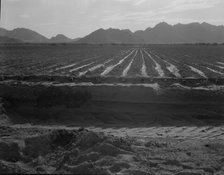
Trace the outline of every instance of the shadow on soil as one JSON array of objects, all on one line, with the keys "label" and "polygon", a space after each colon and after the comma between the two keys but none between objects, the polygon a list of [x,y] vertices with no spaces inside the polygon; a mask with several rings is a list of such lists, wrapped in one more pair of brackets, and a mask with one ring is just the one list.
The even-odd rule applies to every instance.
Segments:
[{"label": "shadow on soil", "polygon": [[[84,88],[75,89],[67,87],[45,87],[39,86],[41,87],[23,88],[25,87],[7,88],[0,87],[1,93],[0,93],[2,104],[2,113],[6,114],[13,123],[26,123],[48,125],[85,126],[92,126],[109,127],[113,126],[114,128],[128,127],[165,126],[209,126],[207,125],[218,126],[224,124],[224,110],[223,106],[224,102],[222,94],[191,92],[184,93],[182,92],[178,93],[178,91],[164,93],[159,95],[153,92],[148,90],[150,95],[138,94],[135,92],[142,92],[138,90],[134,90],[126,88],[126,90],[117,91],[101,89],[97,91],[96,90],[92,92]],[[121,102],[121,99],[126,99],[126,101]],[[132,91],[134,94],[129,95]],[[134,102],[135,98],[138,102]],[[101,96],[99,95],[101,91]]]}]

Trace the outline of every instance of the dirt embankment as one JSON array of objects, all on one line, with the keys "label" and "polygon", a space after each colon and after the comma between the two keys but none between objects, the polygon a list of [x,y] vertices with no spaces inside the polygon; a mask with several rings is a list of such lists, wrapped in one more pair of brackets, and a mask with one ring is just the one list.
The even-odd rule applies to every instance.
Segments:
[{"label": "dirt embankment", "polygon": [[93,86],[81,86],[77,87],[61,86],[53,86],[35,85],[31,86],[25,85],[6,85],[0,85],[0,92],[7,114],[14,123],[43,123],[74,125],[101,125],[120,124],[129,126],[133,124],[145,126],[160,125],[167,125],[171,126],[175,125],[222,125],[224,121],[223,111],[224,97],[223,91],[193,90],[173,88],[162,88],[154,89],[150,87],[133,87]]}]

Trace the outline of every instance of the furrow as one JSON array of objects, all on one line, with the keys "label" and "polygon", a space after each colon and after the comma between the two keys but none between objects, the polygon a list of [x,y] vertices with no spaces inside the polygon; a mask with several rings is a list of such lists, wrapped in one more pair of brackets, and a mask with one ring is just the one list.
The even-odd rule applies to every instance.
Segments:
[{"label": "furrow", "polygon": [[211,71],[220,75],[224,75],[224,73],[218,71],[210,68],[208,67],[206,67],[207,69]]},{"label": "furrow", "polygon": [[165,74],[161,67],[152,57],[144,48],[144,51],[148,56],[155,64],[156,65],[155,69],[159,75],[160,77],[164,77],[165,75]]},{"label": "furrow", "polygon": [[208,77],[203,73],[203,72],[196,68],[192,66],[189,66],[188,64],[188,66],[191,70],[192,71],[200,75],[201,77],[206,78]]},{"label": "furrow", "polygon": [[77,63],[75,63],[73,64],[67,65],[62,67],[56,68],[55,71],[56,71],[68,68],[75,66]]},{"label": "furrow", "polygon": [[76,71],[86,67],[95,63],[96,62],[91,62],[91,63],[84,65],[83,65],[79,67],[77,67],[71,70],[68,71],[71,73],[72,73]]},{"label": "furrow", "polygon": [[168,65],[167,67],[166,65],[167,70],[178,78],[181,78],[181,76],[179,72],[179,70],[176,66],[165,60],[160,58],[158,55],[155,55],[156,57],[160,59]]},{"label": "furrow", "polygon": [[104,72],[101,73],[101,76],[105,76],[110,73],[113,69],[121,64],[131,55],[132,55],[132,53],[136,50],[132,50],[134,51],[130,51],[132,52],[130,53],[121,60],[116,64],[108,66],[104,71]]},{"label": "furrow", "polygon": [[111,59],[102,64],[99,64],[90,68],[87,70],[79,73],[79,76],[85,76],[88,72],[92,72],[103,67],[106,67],[104,66],[113,60],[114,59]]},{"label": "furrow", "polygon": [[222,62],[215,62],[217,63],[224,66],[224,63]]},{"label": "furrow", "polygon": [[142,49],[140,50],[143,62],[142,64],[141,73],[143,77],[149,77],[147,73],[147,68],[145,62],[144,55],[143,57]]},{"label": "furrow", "polygon": [[136,56],[138,52],[138,50],[136,50],[135,54],[132,59],[130,63],[128,65],[124,70],[122,74],[123,77],[126,77],[128,73],[129,69],[130,71],[131,66],[133,63]]}]

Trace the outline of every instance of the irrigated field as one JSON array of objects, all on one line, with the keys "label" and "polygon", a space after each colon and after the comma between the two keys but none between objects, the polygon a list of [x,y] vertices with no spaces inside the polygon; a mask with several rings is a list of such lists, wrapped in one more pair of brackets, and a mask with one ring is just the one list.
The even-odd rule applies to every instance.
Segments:
[{"label": "irrigated field", "polygon": [[142,46],[108,45],[58,45],[54,46],[48,45],[24,45],[20,46],[0,46],[0,75],[54,75],[80,77],[125,77],[164,78],[173,78],[177,79],[190,78],[224,78],[224,46],[211,46],[177,45],[148,45]]}]

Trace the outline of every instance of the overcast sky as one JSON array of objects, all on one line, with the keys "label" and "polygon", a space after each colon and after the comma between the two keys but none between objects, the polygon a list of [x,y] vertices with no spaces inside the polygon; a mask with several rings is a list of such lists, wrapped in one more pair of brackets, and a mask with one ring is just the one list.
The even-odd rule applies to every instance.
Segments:
[{"label": "overcast sky", "polygon": [[84,36],[97,29],[102,28],[110,28],[108,27],[124,29],[128,28],[133,31],[146,29],[148,27],[152,27],[156,24],[163,21],[173,24],[179,23],[202,22],[206,22],[217,25],[224,25],[224,0],[2,0],[2,12],[1,27],[3,27],[10,30],[18,27],[25,27],[36,31],[48,37],[61,33],[73,38]]}]

